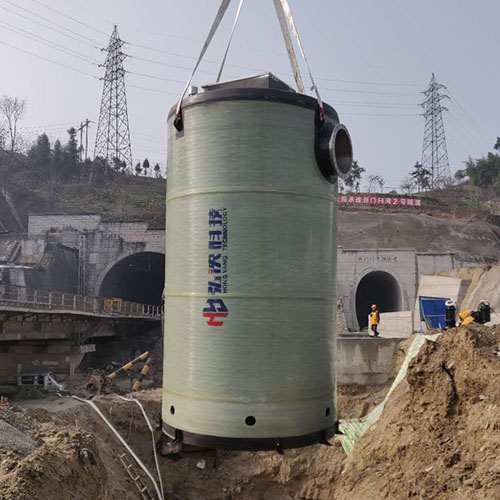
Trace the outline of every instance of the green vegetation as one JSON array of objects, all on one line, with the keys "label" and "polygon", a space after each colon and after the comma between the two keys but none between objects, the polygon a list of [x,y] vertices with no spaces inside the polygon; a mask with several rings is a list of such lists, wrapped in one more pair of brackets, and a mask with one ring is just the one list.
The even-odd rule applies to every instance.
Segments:
[{"label": "green vegetation", "polygon": [[409,174],[414,183],[418,187],[418,192],[425,191],[430,188],[431,182],[431,171],[418,162],[417,162],[414,167],[413,171]]},{"label": "green vegetation", "polygon": [[[100,158],[81,162],[79,158],[80,154],[76,140],[76,131],[71,128],[68,132],[68,141],[64,144],[57,140],[52,147],[46,134],[41,134],[26,155],[7,153],[0,151],[0,173],[2,184],[12,197],[20,214],[57,212],[62,213],[98,213],[108,220],[144,220],[156,227],[164,226],[166,181],[160,177],[160,167],[154,169],[155,178],[133,175],[121,161],[115,161],[112,167]],[[146,171],[150,164],[145,159]]]},{"label": "green vegetation", "polygon": [[346,177],[343,181],[344,185],[348,188],[349,191],[359,192],[361,183],[362,175],[365,171],[363,167],[359,165],[357,161],[353,161],[351,169]]},{"label": "green vegetation", "polygon": [[497,153],[493,153],[489,152],[486,156],[476,160],[469,159],[466,163],[465,173],[469,178],[473,185],[486,189],[491,189],[496,195],[500,196],[500,155]]}]

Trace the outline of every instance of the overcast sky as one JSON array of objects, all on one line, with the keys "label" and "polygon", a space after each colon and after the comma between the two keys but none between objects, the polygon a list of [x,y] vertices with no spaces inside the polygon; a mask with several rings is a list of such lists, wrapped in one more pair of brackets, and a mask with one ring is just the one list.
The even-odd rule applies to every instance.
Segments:
[{"label": "overcast sky", "polygon": [[[368,173],[384,175],[387,187],[397,187],[421,154],[424,122],[418,103],[433,71],[439,82],[448,86],[452,99],[444,104],[450,109],[444,118],[451,169],[457,171],[468,156],[476,157],[490,150],[500,130],[500,67],[498,55],[498,25],[500,17],[500,2],[492,0],[422,0],[415,2],[400,0],[308,0],[289,0],[308,57],[324,100],[335,107],[351,132],[356,158]],[[92,132],[96,130],[102,86],[103,69],[96,66],[106,55],[97,49],[106,46],[115,22],[130,57],[126,62],[128,107],[134,160],[147,158],[164,164],[166,157],[166,117],[189,74],[218,7],[220,0],[0,0],[0,93],[27,99],[27,112],[22,124],[26,137],[32,138],[45,129],[51,138],[65,138],[65,130],[87,118],[94,122]],[[240,77],[270,71],[293,83],[272,0],[246,0],[229,56],[225,78]],[[234,0],[218,33],[195,80],[199,86],[214,80],[238,3]],[[48,46],[29,38],[30,34],[42,37]]]}]

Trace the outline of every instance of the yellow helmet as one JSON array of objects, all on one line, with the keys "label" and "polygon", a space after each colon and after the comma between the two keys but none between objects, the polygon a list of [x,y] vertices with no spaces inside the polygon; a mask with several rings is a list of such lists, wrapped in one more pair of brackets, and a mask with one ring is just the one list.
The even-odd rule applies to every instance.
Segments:
[{"label": "yellow helmet", "polygon": [[371,308],[374,309],[378,308],[377,307],[377,305],[376,304],[372,304]]}]

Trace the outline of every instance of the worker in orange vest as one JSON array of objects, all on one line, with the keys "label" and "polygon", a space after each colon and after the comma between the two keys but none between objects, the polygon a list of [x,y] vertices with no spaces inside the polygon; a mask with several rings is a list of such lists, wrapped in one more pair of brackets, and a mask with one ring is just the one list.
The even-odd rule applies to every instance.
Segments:
[{"label": "worker in orange vest", "polygon": [[378,326],[380,322],[380,314],[375,303],[371,307],[371,311],[369,315],[369,317],[370,327],[373,332],[375,337],[379,337]]}]

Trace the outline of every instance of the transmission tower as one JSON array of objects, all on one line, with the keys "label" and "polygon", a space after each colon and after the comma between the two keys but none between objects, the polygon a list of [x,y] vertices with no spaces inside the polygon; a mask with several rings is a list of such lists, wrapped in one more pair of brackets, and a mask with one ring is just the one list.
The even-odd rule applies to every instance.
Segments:
[{"label": "transmission tower", "polygon": [[118,162],[127,167],[132,168],[132,157],[126,95],[124,61],[127,56],[122,50],[124,43],[119,37],[117,26],[115,26],[107,48],[103,50],[107,53],[104,65],[100,66],[105,68],[105,75],[103,79],[103,90],[97,131],[94,152],[94,157],[105,158],[112,167]]},{"label": "transmission tower", "polygon": [[424,109],[425,127],[422,154],[422,165],[431,172],[431,189],[441,188],[451,180],[451,173],[449,164],[442,112],[448,109],[440,104],[443,99],[449,99],[447,92],[447,88],[443,85],[438,83],[433,72],[429,85],[423,93],[425,97],[424,102],[420,104]]}]

